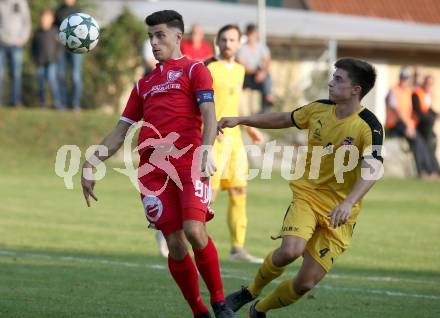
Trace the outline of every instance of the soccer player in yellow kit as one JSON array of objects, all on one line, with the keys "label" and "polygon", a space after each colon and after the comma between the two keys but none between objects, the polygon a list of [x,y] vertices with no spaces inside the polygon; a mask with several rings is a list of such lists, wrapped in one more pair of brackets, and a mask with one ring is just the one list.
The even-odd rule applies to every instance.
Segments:
[{"label": "soccer player in yellow kit", "polygon": [[[244,248],[247,223],[246,210],[246,192],[248,165],[247,157],[241,136],[240,128],[236,127],[226,131],[216,139],[213,149],[214,156],[218,169],[211,179],[211,186],[213,190],[213,201],[219,189],[227,189],[229,197],[227,220],[230,233],[231,247],[230,256],[231,260],[258,263],[262,263],[263,259],[250,255]],[[229,24],[222,27],[218,32],[216,42],[220,52],[219,56],[208,59],[205,63],[210,71],[213,79],[214,96],[216,107],[216,120],[228,116],[238,116],[240,99],[245,72],[245,68],[234,60],[240,45],[240,28],[235,25]],[[254,143],[259,143],[262,138],[261,133],[252,127],[247,127],[247,131]]]},{"label": "soccer player in yellow kit", "polygon": [[[381,151],[384,136],[383,127],[372,112],[360,105],[360,101],[374,85],[376,77],[375,69],[366,62],[351,58],[339,59],[335,64],[336,69],[328,85],[330,99],[317,101],[296,109],[292,112],[262,114],[246,117],[234,117],[222,118],[218,124],[220,132],[224,127],[234,127],[241,124],[261,128],[274,129],[295,126],[301,129],[308,129],[308,145],[305,172],[299,179],[290,182],[290,187],[293,193],[293,199],[285,215],[280,234],[282,239],[281,246],[268,254],[252,282],[246,287],[228,296],[226,301],[232,309],[236,311],[259,296],[263,288],[270,282],[281,275],[287,266],[299,257],[303,255],[303,263],[296,276],[285,280],[263,299],[253,302],[249,310],[249,318],[265,317],[269,310],[293,304],[316,285],[328,272],[339,255],[343,253],[350,243],[357,217],[360,211],[362,198],[374,184],[383,171]],[[345,157],[347,149],[351,149],[347,160],[352,164],[351,169],[346,169],[349,165]]]}]

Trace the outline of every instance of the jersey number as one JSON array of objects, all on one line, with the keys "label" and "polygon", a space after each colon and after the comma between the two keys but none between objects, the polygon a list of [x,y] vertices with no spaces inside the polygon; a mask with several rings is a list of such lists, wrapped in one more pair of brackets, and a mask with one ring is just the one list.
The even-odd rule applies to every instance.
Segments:
[{"label": "jersey number", "polygon": [[209,185],[207,184],[205,184],[199,180],[196,180],[195,183],[195,196],[200,198],[202,203],[205,204],[210,202],[211,198],[211,190]]}]

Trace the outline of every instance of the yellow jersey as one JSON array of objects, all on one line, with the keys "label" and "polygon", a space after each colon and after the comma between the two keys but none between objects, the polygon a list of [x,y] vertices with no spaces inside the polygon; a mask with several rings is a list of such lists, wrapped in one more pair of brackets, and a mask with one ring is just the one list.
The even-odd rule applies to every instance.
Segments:
[{"label": "yellow jersey", "polygon": [[[214,99],[217,119],[218,120],[222,117],[235,117],[239,115],[239,106],[245,73],[245,68],[240,64],[235,62],[231,63],[214,58],[213,58],[205,62],[212,76],[213,80]],[[227,136],[241,137],[239,127],[236,127],[224,130],[224,134]]]},{"label": "yellow jersey", "polygon": [[[294,195],[314,201],[331,197],[332,205],[345,199],[361,176],[361,167],[360,163],[362,159],[372,158],[383,161],[381,153],[384,137],[384,131],[382,125],[371,111],[363,107],[346,118],[338,119],[335,114],[336,104],[329,100],[319,100],[294,110],[291,114],[292,123],[299,129],[308,129],[308,141],[304,172],[301,177],[289,183]],[[360,209],[360,202],[354,206]]]}]

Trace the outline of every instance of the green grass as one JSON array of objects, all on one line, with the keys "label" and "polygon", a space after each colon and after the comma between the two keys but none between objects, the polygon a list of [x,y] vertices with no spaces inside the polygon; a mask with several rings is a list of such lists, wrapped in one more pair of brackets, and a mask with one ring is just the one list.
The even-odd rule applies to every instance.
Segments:
[{"label": "green grass", "polygon": [[[2,148],[0,159],[0,317],[192,317],[189,310],[167,271],[166,260],[159,257],[156,249],[153,231],[147,230],[139,196],[127,178],[109,168],[107,176],[97,184],[96,191],[99,201],[90,208],[86,208],[80,188],[79,177],[75,175],[73,191],[65,189],[63,180],[54,174],[54,161],[56,149],[64,143],[78,144],[81,149],[100,140],[107,129],[112,127],[116,117],[92,113],[77,114],[28,111],[17,112],[0,110],[0,144]],[[270,317],[440,317],[440,198],[439,183],[410,180],[389,180],[380,181],[367,196],[355,232],[351,247],[337,261],[332,271],[308,296],[296,305],[269,313]],[[247,244],[249,251],[262,257],[279,243],[269,239],[270,234],[277,232],[291,195],[285,181],[276,176],[273,180],[255,180],[250,183],[248,205],[249,226]],[[255,265],[239,264],[228,261],[229,242],[225,219],[226,198],[221,194],[215,206],[217,212],[216,217],[208,226],[219,250],[225,290],[230,293],[248,282],[257,270]],[[285,275],[294,275],[300,263],[291,266]],[[210,297],[201,281],[202,295],[207,303]],[[247,317],[243,309],[238,316]],[[265,293],[276,285],[270,284]],[[114,162],[112,166],[123,166]]]},{"label": "green grass", "polygon": [[37,163],[40,168],[54,162],[56,152],[62,145],[69,144],[78,145],[83,152],[89,145],[99,143],[105,135],[116,123],[118,116],[92,112],[73,113],[71,112],[56,112],[51,110],[27,109],[22,109],[18,110],[0,107],[0,144],[2,148],[0,162],[2,166],[6,165],[11,168],[22,168],[20,165],[25,162],[31,160],[34,167]]}]

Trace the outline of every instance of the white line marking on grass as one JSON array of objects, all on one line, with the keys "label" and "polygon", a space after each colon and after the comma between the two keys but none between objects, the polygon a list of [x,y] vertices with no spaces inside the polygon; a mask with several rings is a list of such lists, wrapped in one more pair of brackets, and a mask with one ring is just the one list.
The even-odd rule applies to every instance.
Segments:
[{"label": "white line marking on grass", "polygon": [[158,264],[150,264],[152,265],[143,264],[128,262],[114,261],[102,259],[86,258],[71,256],[54,256],[42,254],[28,253],[15,252],[7,251],[0,250],[0,256],[10,256],[27,258],[38,259],[47,259],[67,261],[73,261],[81,263],[95,263],[107,265],[111,265],[129,267],[133,267],[140,268],[138,267],[153,269],[158,269],[162,270],[167,268],[166,266]]},{"label": "white line marking on grass", "polygon": [[336,279],[360,279],[369,281],[392,282],[408,282],[412,283],[433,284],[438,285],[439,283],[438,281],[428,280],[415,279],[405,278],[394,277],[384,276],[359,276],[346,274],[340,275],[342,274],[327,274],[326,277]]},{"label": "white line marking on grass", "polygon": [[[355,279],[364,281],[395,282],[405,282],[410,283],[429,284],[436,285],[436,286],[440,285],[440,281],[433,279],[414,279],[401,277],[379,276],[361,276],[346,274],[327,274],[325,278],[336,279]],[[240,274],[240,271],[231,269],[227,271],[232,274],[235,273],[238,275]],[[289,274],[294,275],[296,272],[290,270],[285,273]]]},{"label": "white line marking on grass", "polygon": [[396,291],[378,290],[371,289],[355,288],[336,287],[328,285],[318,285],[317,287],[319,288],[331,290],[337,290],[353,292],[364,292],[372,294],[376,294],[389,296],[400,297],[409,297],[420,298],[436,300],[440,300],[440,296],[421,294],[416,294],[400,292]]},{"label": "white line marking on grass", "polygon": [[[382,290],[377,290],[365,288],[356,288],[340,287],[323,284],[319,284],[314,288],[320,289],[333,290],[338,291],[357,292],[371,294],[376,294],[388,296],[401,297],[423,298],[424,299],[440,300],[440,296],[433,295],[419,294],[400,292],[396,291]],[[236,275],[222,274],[222,278],[228,278],[240,280],[245,281],[250,281],[254,277],[238,276]],[[279,279],[275,279],[270,283],[280,283],[283,281]]]},{"label": "white line marking on grass", "polygon": [[[137,268],[144,268],[160,270],[167,270],[166,266],[158,264],[144,264],[129,262],[114,261],[102,259],[86,258],[71,256],[55,256],[51,255],[9,251],[5,250],[0,250],[0,256],[11,257],[18,257],[36,259],[44,259],[68,261],[72,261],[80,263],[90,263],[128,267]],[[440,295],[419,294],[385,290],[379,290],[364,288],[352,288],[332,286],[332,285],[321,284],[316,286],[316,288],[320,289],[350,292],[356,292],[396,297],[404,297],[419,298],[435,300],[440,300]],[[395,277],[358,276],[352,275],[330,275],[334,278],[342,277],[346,278],[348,277],[361,280],[388,281],[407,281],[406,279],[402,279]],[[229,270],[222,270],[222,277],[227,278],[245,281],[250,281],[253,277],[248,276],[228,274]],[[278,283],[282,280],[276,279],[271,283]],[[425,281],[411,280],[417,282],[423,282]]]}]

